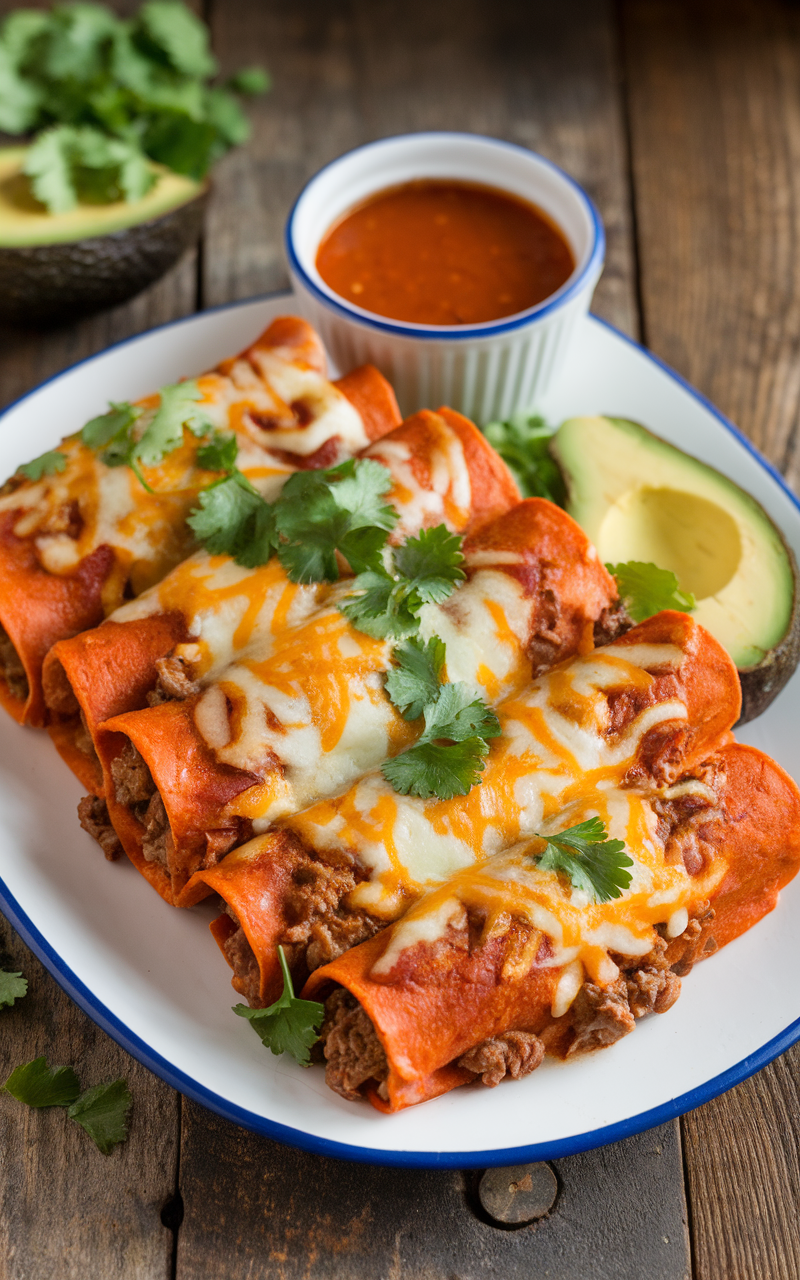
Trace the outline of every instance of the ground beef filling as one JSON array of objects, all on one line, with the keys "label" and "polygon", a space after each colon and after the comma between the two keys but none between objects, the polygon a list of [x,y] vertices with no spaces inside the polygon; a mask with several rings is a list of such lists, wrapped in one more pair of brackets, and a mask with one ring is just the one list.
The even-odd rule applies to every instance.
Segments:
[{"label": "ground beef filling", "polygon": [[511,1031],[502,1035],[489,1038],[457,1059],[456,1065],[465,1069],[480,1077],[482,1083],[488,1087],[496,1087],[507,1075],[513,1079],[518,1079],[533,1072],[541,1063],[545,1055],[545,1045],[539,1037],[530,1032],[520,1031]]},{"label": "ground beef filling", "polygon": [[22,700],[27,700],[30,691],[28,679],[22,662],[14,646],[5,629],[0,626],[0,678],[4,679],[12,696]]},{"label": "ground beef filling", "polygon": [[79,820],[83,829],[98,842],[107,860],[112,861],[120,857],[123,851],[121,843],[111,823],[105,800],[92,795],[87,795],[79,802],[78,809]]},{"label": "ground beef filling", "polygon": [[147,695],[148,705],[153,706],[167,701],[183,700],[192,695],[199,693],[201,686],[191,678],[189,665],[182,657],[171,654],[156,661],[158,676],[155,687]]},{"label": "ground beef filling", "polygon": [[362,1097],[361,1089],[368,1082],[375,1082],[379,1093],[388,1075],[388,1064],[385,1052],[368,1015],[352,994],[344,988],[337,988],[325,1003],[325,1016],[320,1036],[326,1065],[326,1084],[346,1100],[356,1101]]},{"label": "ground beef filling", "polygon": [[352,947],[374,935],[384,924],[363,911],[349,911],[342,905],[345,897],[358,883],[351,865],[332,866],[298,850],[298,860],[293,872],[292,885],[286,899],[286,913],[289,924],[281,941],[295,949],[294,956],[304,951],[305,964],[309,972],[331,961]]},{"label": "ground beef filling", "polygon": [[260,996],[260,968],[254,953],[233,909],[226,905],[225,910],[237,926],[236,930],[225,940],[222,946],[223,953],[234,973],[235,988],[248,1002],[253,1007],[260,1007],[262,1003]]},{"label": "ground beef filling", "polygon": [[111,770],[117,802],[131,809],[132,813],[143,826],[142,849],[145,859],[167,868],[169,851],[171,846],[171,834],[165,808],[160,794],[157,790],[148,766],[135,746],[128,740],[121,754],[112,761]]}]

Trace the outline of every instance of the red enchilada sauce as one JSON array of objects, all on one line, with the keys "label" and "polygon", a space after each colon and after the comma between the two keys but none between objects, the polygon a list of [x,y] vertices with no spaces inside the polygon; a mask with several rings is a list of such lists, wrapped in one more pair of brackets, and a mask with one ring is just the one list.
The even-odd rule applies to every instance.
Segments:
[{"label": "red enchilada sauce", "polygon": [[563,235],[541,210],[517,197],[491,187],[451,180],[421,180],[384,190],[350,211],[327,232],[319,247],[316,264],[323,281],[339,295],[362,308],[385,317],[414,323],[446,326],[487,322],[523,311],[549,297],[570,277],[576,263]]}]

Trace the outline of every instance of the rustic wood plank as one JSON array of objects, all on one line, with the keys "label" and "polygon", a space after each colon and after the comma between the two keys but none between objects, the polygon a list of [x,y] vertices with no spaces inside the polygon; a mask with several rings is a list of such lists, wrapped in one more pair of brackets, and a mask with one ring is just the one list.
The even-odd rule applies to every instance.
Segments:
[{"label": "rustic wood plank", "polygon": [[401,1280],[475,1280],[490,1274],[513,1280],[543,1275],[558,1280],[683,1280],[688,1274],[683,1207],[673,1190],[681,1181],[680,1156],[668,1126],[597,1151],[553,1162],[560,1192],[549,1215],[530,1225],[508,1231],[491,1225],[477,1208],[478,1172],[375,1168],[307,1155],[233,1128],[209,1113],[189,1105],[181,1159],[186,1217],[179,1239],[177,1280],[191,1280],[211,1273],[220,1280],[356,1280],[378,1276]]},{"label": "rustic wood plank", "polygon": [[[622,10],[644,329],[649,345],[697,385],[734,419],[796,486],[800,478],[798,411],[800,404],[800,264],[796,250],[800,200],[800,16],[796,6],[773,0],[680,0],[627,0]],[[797,1216],[800,1116],[797,1087],[800,1051],[796,1048],[751,1081],[685,1118],[683,1123],[697,1280],[741,1280],[758,1275],[788,1280],[800,1272]]]},{"label": "rustic wood plank", "polygon": [[[286,285],[281,233],[291,202],[311,173],[336,155],[372,138],[415,129],[450,128],[490,133],[533,147],[568,168],[597,200],[607,225],[610,255],[594,308],[631,334],[638,332],[624,132],[620,108],[614,27],[610,6],[587,0],[569,0],[557,8],[504,0],[489,6],[473,0],[426,5],[420,0],[355,0],[333,7],[311,0],[289,7],[258,4],[253,0],[218,0],[213,11],[214,44],[226,71],[259,57],[272,69],[276,87],[253,106],[254,136],[248,147],[230,155],[218,168],[203,253],[203,301],[208,305]],[[562,1190],[553,1213],[534,1226],[508,1232],[488,1225],[477,1206],[475,1174],[403,1171],[349,1165],[293,1151],[235,1128],[190,1103],[184,1103],[180,1168],[185,1217],[178,1239],[178,1280],[214,1272],[215,1280],[264,1277],[464,1277],[476,1275],[642,1278],[684,1279],[689,1269],[678,1124],[599,1152],[556,1163]]]},{"label": "rustic wood plank", "polygon": [[175,1193],[178,1121],[178,1096],[120,1048],[71,1002],[0,916],[0,968],[23,972],[29,983],[28,996],[0,1013],[0,1079],[6,1079],[13,1067],[44,1053],[50,1064],[73,1064],[84,1086],[125,1076],[134,1098],[129,1140],[107,1157],[100,1154],[86,1134],[59,1109],[33,1110],[0,1093],[0,1279],[18,1280],[81,1280],[100,1275],[106,1280],[168,1280],[172,1273],[173,1233],[161,1224],[161,1208]]},{"label": "rustic wood plank", "polygon": [[305,181],[328,160],[366,141],[406,131],[442,128],[486,133],[534,148],[568,169],[598,202],[609,234],[607,264],[593,308],[631,334],[637,327],[624,134],[616,82],[614,25],[610,4],[584,0],[535,7],[517,0],[452,0],[431,5],[418,0],[352,0],[335,6],[311,0],[289,6],[265,5],[246,0],[225,0],[213,6],[214,45],[225,72],[260,57],[275,75],[273,91],[250,106],[255,131],[249,145],[230,154],[218,167],[204,244],[203,273],[205,306],[286,286],[282,245],[283,226],[291,203]]}]

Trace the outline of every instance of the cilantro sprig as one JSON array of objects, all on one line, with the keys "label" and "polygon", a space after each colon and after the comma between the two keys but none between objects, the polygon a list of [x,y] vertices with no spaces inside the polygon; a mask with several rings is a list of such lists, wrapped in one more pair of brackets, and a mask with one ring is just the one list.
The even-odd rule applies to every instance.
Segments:
[{"label": "cilantro sprig", "polygon": [[420,611],[425,603],[440,603],[451,594],[457,582],[465,579],[460,537],[449,532],[445,525],[440,525],[408,538],[402,546],[392,549],[390,556],[391,567],[377,566],[358,575],[353,582],[353,591],[340,603],[340,608],[354,627],[376,638],[404,639],[418,632]]},{"label": "cilantro sprig", "polygon": [[126,1082],[122,1079],[93,1086],[81,1092],[79,1078],[71,1066],[48,1066],[46,1056],[40,1056],[29,1063],[18,1066],[5,1081],[4,1090],[20,1102],[36,1109],[55,1106],[66,1108],[68,1116],[82,1127],[92,1139],[102,1154],[108,1154],[128,1137],[128,1120],[132,1099]]},{"label": "cilantro sprig", "polygon": [[137,435],[135,426],[143,414],[143,409],[128,402],[111,403],[107,412],[88,421],[81,430],[80,439],[83,444],[100,453],[101,460],[110,467],[127,465],[133,469],[143,486],[150,489],[141,472],[141,468],[158,466],[167,455],[183,443],[185,428],[198,438],[214,434],[214,441],[197,452],[200,465],[207,466],[200,455],[208,456],[216,438],[213,426],[201,404],[203,394],[195,379],[163,386],[159,391],[160,403],[144,431]]},{"label": "cilantro sprig", "polygon": [[606,564],[606,568],[615,578],[621,599],[633,621],[639,623],[666,608],[688,613],[696,607],[696,600],[693,594],[681,590],[677,576],[672,572],[661,568],[650,562],[629,561],[617,564]]},{"label": "cilantro sprig", "polygon": [[206,25],[179,0],[147,0],[133,17],[124,20],[103,5],[82,3],[58,4],[48,12],[22,9],[10,13],[0,27],[0,132],[35,135],[24,165],[34,194],[53,214],[74,208],[78,201],[136,200],[146,193],[157,177],[152,160],[197,180],[220,155],[249,136],[250,126],[238,99],[267,90],[270,79],[260,67],[245,68],[221,83],[208,83],[217,73]]},{"label": "cilantro sprig", "polygon": [[547,844],[542,854],[532,855],[540,868],[564,874],[569,880],[573,887],[583,891],[595,902],[600,903],[618,898],[631,882],[631,873],[625,869],[634,865],[625,851],[624,841],[610,838],[600,817],[595,817],[553,835],[536,835]]},{"label": "cilantro sprig", "polygon": [[448,800],[457,795],[465,795],[479,782],[489,750],[489,740],[500,735],[501,727],[493,710],[474,696],[474,692],[464,682],[442,684],[435,700],[424,707],[424,731],[414,746],[383,763],[382,774],[399,794]]},{"label": "cilantro sprig", "polygon": [[255,568],[276,555],[291,581],[301,583],[338,580],[337,550],[357,573],[378,563],[389,533],[399,518],[395,509],[381,500],[392,484],[391,472],[371,459],[349,460],[330,469],[292,473],[274,503],[268,503],[234,465],[226,476],[200,492],[197,506],[187,519],[196,536],[212,554],[229,554],[242,566]]},{"label": "cilantro sprig", "polygon": [[310,1065],[309,1051],[319,1038],[319,1030],[324,1014],[324,1004],[295,997],[293,983],[283,948],[280,944],[277,948],[284,982],[283,992],[277,1000],[266,1009],[255,1009],[242,1004],[233,1006],[233,1012],[247,1019],[264,1044],[277,1056],[287,1052],[302,1066]]},{"label": "cilantro sprig", "polygon": [[46,452],[28,463],[20,465],[16,472],[31,481],[36,482],[47,476],[62,472],[66,468],[67,458],[63,452],[56,450]]},{"label": "cilantro sprig", "polygon": [[440,676],[445,663],[446,651],[444,642],[436,636],[425,642],[419,637],[413,637],[394,649],[393,658],[395,664],[386,675],[385,686],[387,694],[404,719],[411,721],[422,715],[426,706],[435,702],[440,692]]},{"label": "cilantro sprig", "polygon": [[21,972],[11,972],[0,969],[0,1008],[12,1006],[16,1000],[23,998],[27,992],[28,983]]},{"label": "cilantro sprig", "polygon": [[492,421],[483,428],[484,434],[506,463],[517,482],[523,497],[543,497],[562,507],[566,500],[566,487],[559,467],[549,452],[549,444],[554,431],[541,416],[518,413],[506,421]]}]

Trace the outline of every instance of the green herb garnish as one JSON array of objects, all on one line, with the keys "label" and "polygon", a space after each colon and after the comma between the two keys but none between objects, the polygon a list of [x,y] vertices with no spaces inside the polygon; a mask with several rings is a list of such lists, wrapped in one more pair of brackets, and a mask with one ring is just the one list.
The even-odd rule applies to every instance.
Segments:
[{"label": "green herb garnish", "polygon": [[378,562],[389,533],[399,518],[394,508],[382,502],[382,496],[391,488],[392,478],[387,469],[371,459],[350,460],[330,469],[292,473],[275,502],[269,504],[235,467],[228,476],[203,490],[187,522],[211,554],[229,554],[242,566],[253,568],[265,563],[275,553],[291,581],[301,583],[338,580],[337,550],[356,571]]},{"label": "green herb garnish", "polygon": [[238,444],[235,434],[231,433],[227,434],[215,432],[210,441],[198,450],[197,460],[200,467],[208,470],[229,472],[234,470],[238,453]]},{"label": "green herb garnish", "polygon": [[20,972],[11,972],[0,970],[0,1008],[12,1006],[16,1000],[23,998],[26,994],[28,985],[27,981]]},{"label": "green herb garnish", "polygon": [[488,740],[500,735],[501,729],[494,711],[474,696],[474,692],[461,682],[441,685],[437,699],[424,708],[425,728],[418,742],[412,747],[383,763],[381,772],[399,794],[448,800],[457,795],[466,795],[479,781],[489,749]]},{"label": "green herb garnish", "polygon": [[240,1003],[232,1008],[236,1014],[247,1019],[262,1041],[276,1056],[288,1052],[302,1067],[310,1064],[309,1051],[319,1038],[318,1032],[324,1015],[324,1004],[295,997],[293,984],[283,948],[280,944],[277,949],[283,976],[284,986],[282,994],[272,1005],[265,1009],[254,1009]]},{"label": "green herb garnish", "polygon": [[376,638],[403,639],[418,632],[419,614],[424,603],[440,603],[451,594],[457,582],[465,579],[460,537],[450,533],[443,524],[407,539],[403,545],[391,551],[391,570],[381,566],[360,574],[353,582],[354,591],[342,601],[339,607],[354,627]]},{"label": "green herb garnish", "polygon": [[114,1147],[128,1138],[128,1118],[132,1102],[130,1091],[125,1080],[119,1080],[99,1084],[84,1091],[68,1109],[68,1115],[86,1131],[102,1154],[110,1154]]},{"label": "green herb garnish", "polygon": [[0,130],[13,134],[36,134],[24,164],[34,194],[53,214],[70,210],[81,200],[92,203],[140,199],[157,179],[153,160],[198,181],[221,154],[247,138],[251,129],[238,99],[268,89],[269,76],[259,67],[243,69],[221,84],[208,84],[218,67],[210,51],[207,26],[179,0],[148,0],[134,17],[124,20],[102,5],[81,3],[55,5],[49,12],[23,9],[12,12],[0,26]]},{"label": "green herb garnish", "polygon": [[[101,460],[110,467],[127,465],[132,468],[145,488],[149,488],[142,476],[140,468],[157,466],[171,452],[183,443],[184,427],[201,439],[215,430],[199,402],[204,397],[195,379],[161,387],[160,402],[151,420],[139,438],[135,437],[134,426],[143,413],[142,408],[126,402],[111,403],[108,411],[86,423],[81,432],[81,442],[94,450],[101,450]],[[207,465],[199,456],[213,451],[231,453],[226,438],[214,436],[214,441],[197,452],[200,465]]]},{"label": "green herb garnish", "polygon": [[483,428],[485,436],[505,461],[517,482],[523,497],[542,497],[564,507],[566,499],[566,487],[559,467],[549,452],[549,444],[554,432],[541,416],[518,413],[506,421],[492,421]]},{"label": "green herb garnish", "polygon": [[94,1086],[81,1093],[79,1080],[73,1068],[68,1066],[48,1067],[45,1056],[40,1056],[31,1062],[17,1067],[5,1082],[4,1090],[21,1102],[33,1108],[58,1106],[67,1109],[67,1114],[86,1131],[103,1154],[107,1154],[128,1136],[127,1119],[132,1100],[126,1081],[120,1080]]},{"label": "green herb garnish", "polygon": [[624,841],[610,839],[601,819],[594,817],[554,835],[536,835],[547,843],[545,849],[540,855],[533,855],[540,868],[565,874],[575,888],[584,891],[594,902],[604,902],[618,898],[631,882],[632,876],[625,868],[633,866],[633,862],[625,852]]},{"label": "green herb garnish", "polygon": [[615,578],[621,599],[629,615],[635,623],[639,623],[666,608],[688,613],[696,607],[696,600],[692,594],[681,590],[676,575],[649,562],[631,561],[615,565],[606,563],[606,568]]},{"label": "green herb garnish", "polygon": [[36,483],[45,476],[53,475],[64,471],[67,461],[66,455],[62,452],[56,450],[46,452],[28,463],[22,465],[17,468],[17,473]]},{"label": "green herb garnish", "polygon": [[393,657],[395,664],[386,675],[385,688],[390,700],[406,720],[413,720],[422,715],[426,706],[436,701],[440,691],[440,675],[444,665],[446,654],[444,642],[436,636],[425,642],[420,637],[412,637],[394,650]]}]

